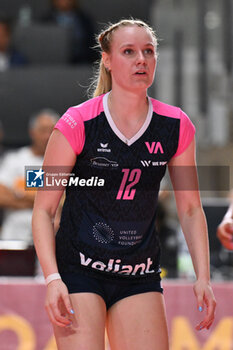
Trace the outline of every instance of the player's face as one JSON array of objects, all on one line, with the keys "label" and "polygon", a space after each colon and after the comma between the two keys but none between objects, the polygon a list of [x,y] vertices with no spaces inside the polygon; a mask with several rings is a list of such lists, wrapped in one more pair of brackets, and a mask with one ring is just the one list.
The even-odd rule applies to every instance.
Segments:
[{"label": "player's face", "polygon": [[152,83],[154,78],[156,63],[156,56],[154,40],[149,30],[143,27],[136,26],[121,27],[114,32],[112,38],[111,51],[110,55],[105,53],[103,57],[106,61],[105,65],[110,69],[112,77],[112,88],[119,86],[124,89],[130,90],[147,89]]}]

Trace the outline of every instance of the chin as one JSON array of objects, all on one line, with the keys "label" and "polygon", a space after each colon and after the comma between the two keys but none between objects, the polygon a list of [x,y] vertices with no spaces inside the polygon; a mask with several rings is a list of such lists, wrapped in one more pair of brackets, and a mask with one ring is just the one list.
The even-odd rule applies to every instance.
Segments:
[{"label": "chin", "polygon": [[144,82],[141,82],[137,84],[132,84],[132,85],[131,87],[135,90],[146,90],[152,85]]},{"label": "chin", "polygon": [[142,79],[135,81],[135,79],[132,83],[132,86],[148,88],[149,87],[152,85],[153,81],[152,81],[148,79]]},{"label": "chin", "polygon": [[127,84],[118,84],[119,87],[124,90],[130,92],[141,92],[145,91],[150,87],[152,83],[149,84],[148,82],[137,82],[133,81],[126,85]]}]

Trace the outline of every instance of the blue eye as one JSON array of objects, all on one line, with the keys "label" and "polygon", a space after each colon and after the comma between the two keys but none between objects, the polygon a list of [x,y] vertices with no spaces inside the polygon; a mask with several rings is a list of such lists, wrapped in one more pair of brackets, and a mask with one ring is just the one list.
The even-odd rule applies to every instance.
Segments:
[{"label": "blue eye", "polygon": [[133,50],[131,49],[125,49],[124,52],[124,54],[129,55],[133,53]]},{"label": "blue eye", "polygon": [[145,54],[150,55],[154,54],[154,51],[152,49],[148,48],[149,49],[145,49]]}]

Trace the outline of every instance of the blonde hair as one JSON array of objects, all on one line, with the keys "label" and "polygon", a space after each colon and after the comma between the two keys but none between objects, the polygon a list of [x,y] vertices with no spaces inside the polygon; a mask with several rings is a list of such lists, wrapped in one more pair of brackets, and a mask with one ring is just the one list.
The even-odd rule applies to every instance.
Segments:
[{"label": "blonde hair", "polygon": [[[148,25],[144,22],[140,20],[134,19],[129,19],[125,20],[122,20],[114,24],[111,24],[104,30],[98,35],[97,40],[98,45],[97,46],[102,52],[111,53],[111,48],[112,36],[115,31],[121,27],[132,26],[136,25],[136,26],[145,28],[149,30],[153,38],[155,47],[155,52],[157,56],[157,46],[158,44],[157,37],[154,30]],[[111,75],[110,71],[106,69],[101,58],[99,62],[97,72],[95,77],[92,83],[91,87],[93,91],[93,97],[96,97],[102,94],[106,93],[111,90],[112,86],[112,82]]]}]

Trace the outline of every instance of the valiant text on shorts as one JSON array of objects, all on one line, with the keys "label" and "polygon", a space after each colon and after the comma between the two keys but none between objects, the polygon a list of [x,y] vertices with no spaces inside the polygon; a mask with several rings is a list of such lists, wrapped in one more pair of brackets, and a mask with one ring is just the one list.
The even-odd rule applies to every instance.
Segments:
[{"label": "valiant text on shorts", "polygon": [[65,186],[63,187],[70,186],[82,186],[80,187],[89,186],[87,187],[95,186],[93,187],[100,186],[104,186],[104,184],[105,180],[100,178],[96,176],[93,176],[87,179],[76,177],[70,177],[69,179],[63,178],[58,178],[51,176],[53,177],[46,177],[45,180],[46,187],[54,187]]},{"label": "valiant text on shorts", "polygon": [[131,275],[135,275],[137,274],[142,275],[156,272],[154,270],[150,270],[150,268],[153,263],[152,259],[148,257],[146,263],[141,263],[133,265],[127,264],[129,265],[121,265],[121,259],[109,259],[107,263],[105,264],[104,262],[100,261],[93,261],[93,259],[88,257],[84,257],[86,256],[80,252],[79,251],[81,265],[85,266],[89,266],[94,269],[101,271],[109,272],[119,274]]}]

